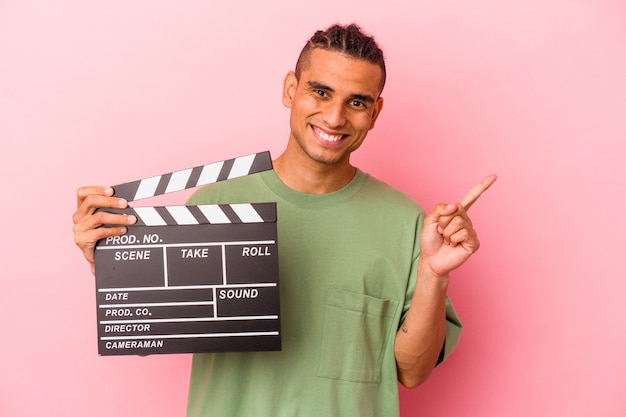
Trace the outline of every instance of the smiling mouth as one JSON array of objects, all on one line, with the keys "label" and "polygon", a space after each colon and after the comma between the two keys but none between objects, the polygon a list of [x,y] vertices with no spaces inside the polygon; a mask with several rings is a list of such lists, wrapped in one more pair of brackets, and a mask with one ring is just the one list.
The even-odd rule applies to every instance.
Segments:
[{"label": "smiling mouth", "polygon": [[324,141],[334,143],[332,142],[337,142],[344,138],[344,134],[329,134],[318,128],[314,126],[313,125],[313,129],[317,136]]}]

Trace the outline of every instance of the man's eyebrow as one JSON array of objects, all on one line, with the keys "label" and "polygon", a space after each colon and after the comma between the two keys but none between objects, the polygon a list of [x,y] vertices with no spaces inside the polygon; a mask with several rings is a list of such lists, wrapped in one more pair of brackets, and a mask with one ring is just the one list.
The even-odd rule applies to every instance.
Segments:
[{"label": "man's eyebrow", "polygon": [[[307,84],[310,89],[318,89],[327,91],[334,92],[334,89],[326,85],[316,81],[308,81]],[[362,101],[366,103],[374,103],[375,101],[374,97],[366,94],[352,94],[350,99],[356,99]]]},{"label": "man's eyebrow", "polygon": [[351,96],[351,98],[359,100],[363,102],[368,103],[370,104],[375,102],[375,100],[372,96],[368,95],[359,94],[355,94]]},{"label": "man's eyebrow", "polygon": [[307,85],[308,85],[309,88],[314,89],[318,89],[334,92],[334,90],[330,87],[326,85],[316,81],[308,81]]}]

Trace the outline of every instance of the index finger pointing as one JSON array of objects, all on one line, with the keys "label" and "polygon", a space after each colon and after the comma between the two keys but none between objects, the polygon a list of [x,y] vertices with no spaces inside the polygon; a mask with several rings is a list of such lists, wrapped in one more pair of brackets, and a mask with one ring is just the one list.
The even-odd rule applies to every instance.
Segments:
[{"label": "index finger pointing", "polygon": [[496,181],[497,177],[494,173],[482,179],[480,183],[471,188],[467,194],[463,198],[459,203],[465,208],[463,209],[468,210],[479,197],[485,191]]}]

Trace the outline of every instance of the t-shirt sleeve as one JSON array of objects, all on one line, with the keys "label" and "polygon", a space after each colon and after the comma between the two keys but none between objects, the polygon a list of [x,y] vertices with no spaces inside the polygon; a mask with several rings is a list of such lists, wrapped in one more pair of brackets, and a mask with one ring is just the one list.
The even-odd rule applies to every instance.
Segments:
[{"label": "t-shirt sleeve", "polygon": [[462,325],[452,304],[448,296],[446,299],[446,337],[437,365],[445,361],[458,344],[462,329]]}]

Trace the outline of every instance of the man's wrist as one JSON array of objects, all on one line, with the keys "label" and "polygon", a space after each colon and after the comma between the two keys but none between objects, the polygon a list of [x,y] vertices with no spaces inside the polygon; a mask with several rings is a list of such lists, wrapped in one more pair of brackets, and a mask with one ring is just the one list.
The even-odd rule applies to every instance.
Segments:
[{"label": "man's wrist", "polygon": [[434,286],[439,287],[445,291],[448,286],[450,278],[450,273],[442,274],[438,274],[433,271],[430,267],[427,262],[420,261],[418,265],[417,274],[417,279],[419,284],[420,280],[423,284],[429,284]]}]

